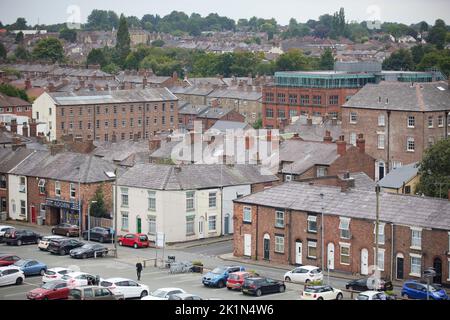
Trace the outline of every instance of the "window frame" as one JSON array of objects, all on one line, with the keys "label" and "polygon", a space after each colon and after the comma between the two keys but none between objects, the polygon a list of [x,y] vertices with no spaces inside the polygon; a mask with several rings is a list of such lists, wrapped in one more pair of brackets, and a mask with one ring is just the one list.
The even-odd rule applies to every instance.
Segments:
[{"label": "window frame", "polygon": [[[313,240],[308,240],[307,243],[307,258],[310,259],[317,259],[317,253],[318,255],[317,248],[317,241]],[[312,257],[311,253],[310,248],[314,248],[316,252],[314,257],[313,255]]]},{"label": "window frame", "polygon": [[[340,239],[350,240],[352,236],[350,230],[351,218],[340,217],[339,229],[340,235]],[[344,235],[343,231],[347,231],[348,233],[348,237],[344,237],[343,235]],[[347,228],[345,229],[342,228],[343,224],[347,224]]]},{"label": "window frame", "polygon": [[[285,228],[285,212],[281,210],[276,210],[275,213],[275,228]],[[280,219],[279,214],[283,215],[282,216]]]},{"label": "window frame", "polygon": [[[313,233],[317,234],[318,233],[317,216],[318,215],[308,215],[307,220],[307,229],[308,233]],[[315,224],[315,230],[314,230],[310,228],[312,222],[313,223]]]},{"label": "window frame", "polygon": [[[247,206],[244,206],[243,209],[243,222],[249,224],[253,223],[252,222],[252,208]],[[249,216],[249,220],[248,218]]]},{"label": "window frame", "polygon": [[282,235],[275,235],[274,240],[274,252],[280,254],[284,254],[285,252],[285,237]]},{"label": "window frame", "polygon": [[[351,244],[347,243],[340,243],[340,253],[339,251],[340,263],[342,265],[350,265],[351,263]],[[343,254],[343,248],[348,249],[348,253],[347,254]],[[349,262],[343,262],[343,257],[347,257],[348,261]]]}]

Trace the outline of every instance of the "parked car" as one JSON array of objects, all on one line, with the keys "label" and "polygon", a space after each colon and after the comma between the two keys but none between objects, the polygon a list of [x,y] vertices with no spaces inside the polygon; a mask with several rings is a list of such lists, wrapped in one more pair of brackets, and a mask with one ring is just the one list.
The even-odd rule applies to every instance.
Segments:
[{"label": "parked car", "polygon": [[429,291],[427,288],[427,284],[418,282],[419,281],[409,280],[411,281],[406,281],[403,285],[401,292],[402,297],[410,299],[415,299],[426,300],[428,295],[430,300],[449,300],[445,290],[441,287],[435,284],[429,285]]},{"label": "parked car", "polygon": [[202,282],[204,286],[209,286],[221,288],[225,287],[229,276],[232,273],[236,272],[245,271],[245,268],[241,266],[227,266],[223,267],[219,267],[209,272],[204,276],[202,278]]},{"label": "parked car", "polygon": [[13,266],[1,267],[0,268],[0,286],[13,285],[13,284],[17,285],[21,285],[25,279],[25,275],[21,269],[19,267],[12,265]]},{"label": "parked car", "polygon": [[355,299],[356,300],[396,300],[396,297],[394,296],[388,295],[383,292],[377,291],[366,291],[359,293]]},{"label": "parked car", "polygon": [[376,279],[371,277],[365,277],[367,278],[358,279],[350,281],[346,284],[346,289],[350,290],[359,291],[367,291],[374,290],[385,291],[389,291],[393,290],[393,286],[392,282],[384,279],[380,279],[378,285]]},{"label": "parked car", "polygon": [[15,255],[9,254],[0,254],[0,267],[2,267],[12,265],[16,262],[20,260],[21,260],[21,258]]},{"label": "parked car", "polygon": [[85,245],[86,244],[82,242],[75,239],[69,239],[65,238],[63,239],[59,239],[56,241],[51,241],[47,249],[50,253],[62,255],[62,256],[67,254],[72,250],[78,248],[79,248]]},{"label": "parked car", "polygon": [[73,258],[79,258],[83,259],[90,258],[95,256],[100,257],[104,256],[108,254],[108,249],[105,247],[99,244],[84,244],[84,245],[78,248],[70,250],[70,256]]},{"label": "parked car", "polygon": [[52,234],[57,235],[62,235],[68,237],[75,236],[79,236],[79,227],[76,225],[74,225],[66,223],[62,223],[62,224],[57,225],[52,228]]},{"label": "parked car", "polygon": [[59,280],[61,280],[64,275],[74,272],[73,270],[66,268],[60,268],[58,267],[56,268],[47,269],[44,274],[42,278],[42,282],[44,283]]},{"label": "parked car", "polygon": [[229,290],[241,290],[243,284],[245,280],[246,279],[252,276],[252,274],[248,272],[236,272],[229,275],[226,285]]},{"label": "parked car", "polygon": [[5,225],[0,225],[0,242],[1,244],[4,240],[4,236],[6,232],[10,232],[14,229],[15,229],[14,227]]},{"label": "parked car", "polygon": [[70,289],[68,287],[66,282],[59,280],[43,283],[40,287],[32,290],[27,293],[27,299],[32,300],[63,300],[68,299]]},{"label": "parked car", "polygon": [[118,240],[119,245],[122,246],[134,247],[135,249],[142,248],[147,248],[150,246],[150,242],[148,237],[144,234],[127,234],[119,237]]},{"label": "parked car", "polygon": [[198,301],[203,300],[202,298],[196,295],[191,294],[187,293],[181,293],[179,294],[174,294],[170,296],[168,300],[191,300]]},{"label": "parked car", "polygon": [[38,247],[41,251],[47,251],[49,245],[52,240],[65,239],[61,236],[44,236],[39,240]]},{"label": "parked car", "polygon": [[264,294],[277,293],[281,293],[285,292],[286,288],[284,282],[275,280],[269,278],[257,277],[253,277],[251,278],[247,278],[244,282],[242,287],[242,291],[244,295],[254,295],[259,297]]},{"label": "parked car", "polygon": [[153,292],[149,295],[142,298],[141,300],[169,300],[170,296],[177,294],[186,293],[183,289],[177,288],[162,288]]},{"label": "parked car", "polygon": [[123,300],[125,295],[121,294],[115,294],[107,288],[96,286],[86,286],[84,287],[77,287],[70,290],[68,299],[71,300]]},{"label": "parked car", "polygon": [[341,290],[333,288],[333,287],[326,285],[324,286],[306,286],[301,295],[302,300],[342,300],[343,298],[343,294]]},{"label": "parked car", "polygon": [[18,267],[23,271],[26,276],[37,275],[44,275],[46,270],[47,270],[47,265],[43,263],[36,260],[27,259],[23,259],[14,263],[14,266]]},{"label": "parked car", "polygon": [[298,267],[288,272],[284,275],[284,280],[290,282],[290,281],[295,282],[305,283],[305,284],[309,282],[322,281],[323,279],[323,274],[320,268],[313,266],[301,266],[303,267]]},{"label": "parked car", "polygon": [[132,280],[123,278],[111,278],[105,279],[100,281],[100,286],[109,288],[115,295],[119,293],[123,294],[125,299],[136,298],[142,298],[148,295],[150,291],[148,286],[140,284]]},{"label": "parked car", "polygon": [[20,246],[24,244],[37,244],[39,241],[41,237],[40,235],[32,231],[28,230],[21,230],[11,229],[13,230],[6,231],[4,235],[4,240],[7,245],[15,245]]},{"label": "parked car", "polygon": [[89,230],[83,231],[82,235],[84,240],[88,240],[88,233],[89,235],[89,240],[93,241],[97,241],[103,243],[107,242],[111,242],[113,238],[113,235],[110,229],[100,227],[96,227]]},{"label": "parked car", "polygon": [[73,288],[79,286],[86,286],[91,285],[95,282],[96,278],[96,276],[87,273],[81,272],[71,272],[73,273],[68,273],[60,279],[66,282],[70,288]]}]

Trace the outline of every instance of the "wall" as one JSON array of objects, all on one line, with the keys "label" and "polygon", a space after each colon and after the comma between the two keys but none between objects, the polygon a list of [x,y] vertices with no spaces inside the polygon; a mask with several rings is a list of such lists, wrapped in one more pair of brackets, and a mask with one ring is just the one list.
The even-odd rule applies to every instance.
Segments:
[{"label": "wall", "polygon": [[[27,195],[27,189],[25,184],[25,192],[23,193],[19,191],[20,180],[20,176],[9,174],[8,180],[9,200],[8,198],[9,204],[8,202],[9,210],[9,217],[14,220],[26,220],[28,212]],[[21,203],[22,200],[25,201],[25,205],[26,211],[25,215],[20,215]],[[27,179],[25,176],[25,183]]]},{"label": "wall", "polygon": [[[223,190],[223,203],[222,207],[223,217],[223,224],[225,224],[225,217],[228,213],[230,216],[230,221],[229,219],[230,227],[229,232],[230,234],[234,233],[234,227],[233,223],[234,213],[234,207],[233,200],[237,199],[237,194],[244,196],[251,194],[251,185],[244,185],[242,186],[237,186],[225,187]],[[223,231],[225,234],[225,225]]]},{"label": "wall", "polygon": [[[43,122],[46,124],[45,132],[43,131],[46,136],[50,132],[49,140],[52,141],[57,139],[56,130],[57,125],[56,118],[56,108],[53,100],[48,93],[43,93],[34,101],[32,109],[32,115],[33,119],[36,119],[38,123]],[[52,113],[50,116],[49,109],[52,109]],[[39,113],[39,118],[37,118],[37,113]]]}]

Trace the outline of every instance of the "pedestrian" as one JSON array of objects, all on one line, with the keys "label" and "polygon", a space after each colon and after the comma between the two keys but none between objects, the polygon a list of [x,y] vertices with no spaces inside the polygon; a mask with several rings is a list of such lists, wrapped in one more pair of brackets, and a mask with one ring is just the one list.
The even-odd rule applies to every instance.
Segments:
[{"label": "pedestrian", "polygon": [[142,269],[143,271],[143,266],[141,262],[138,261],[136,264],[136,268],[138,281],[140,281],[141,275]]}]

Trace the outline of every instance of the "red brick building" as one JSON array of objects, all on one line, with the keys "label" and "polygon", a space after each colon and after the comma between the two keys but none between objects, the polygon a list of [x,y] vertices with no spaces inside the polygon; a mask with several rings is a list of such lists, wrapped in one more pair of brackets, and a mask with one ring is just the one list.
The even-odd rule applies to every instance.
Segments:
[{"label": "red brick building", "polygon": [[[376,243],[375,239],[376,195],[374,190],[352,189],[312,185],[305,183],[291,182],[239,199],[235,200],[235,220],[234,251],[235,256],[292,265],[315,265],[332,271],[358,275],[367,275],[372,274],[375,262]],[[450,202],[446,200],[382,193],[380,197],[380,213],[378,263],[382,277],[401,280],[411,278],[420,278],[427,267],[434,267],[438,274],[434,282],[450,285],[450,224],[447,217],[450,210]],[[324,258],[322,262],[322,220],[322,203],[324,216]]]},{"label": "red brick building", "polygon": [[203,126],[203,130],[207,131],[219,120],[239,122],[245,122],[245,116],[241,114],[237,111],[233,109],[229,109],[217,107],[210,107],[198,115],[196,120],[201,121]]},{"label": "red brick building", "polygon": [[0,93],[0,114],[8,114],[20,116],[25,116],[31,119],[32,115],[32,104],[28,102],[17,97],[10,97]]}]

